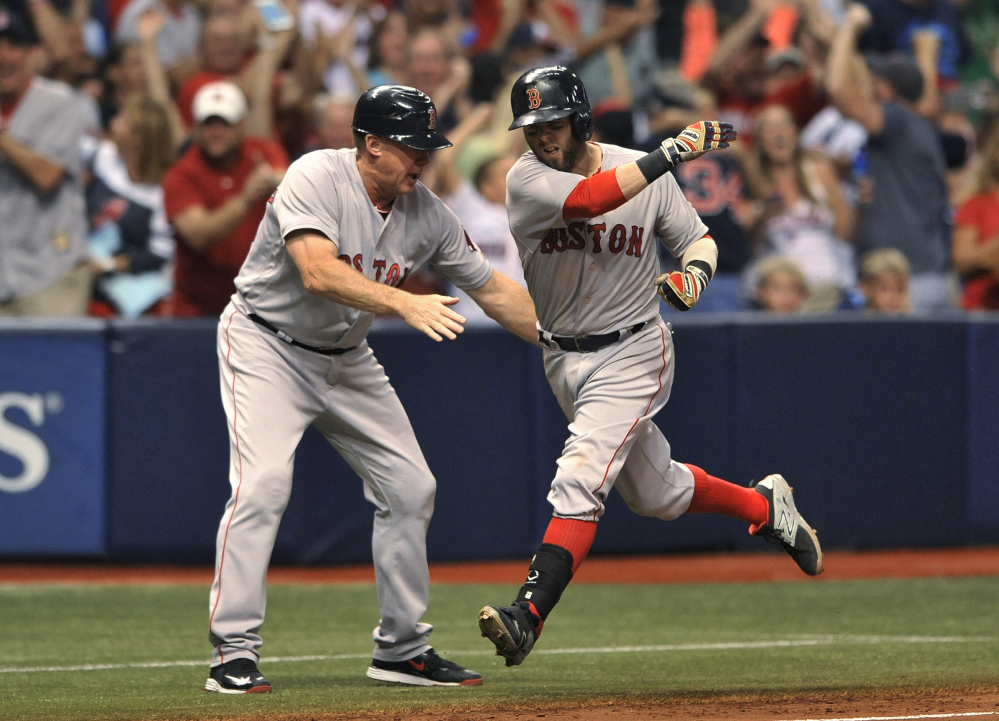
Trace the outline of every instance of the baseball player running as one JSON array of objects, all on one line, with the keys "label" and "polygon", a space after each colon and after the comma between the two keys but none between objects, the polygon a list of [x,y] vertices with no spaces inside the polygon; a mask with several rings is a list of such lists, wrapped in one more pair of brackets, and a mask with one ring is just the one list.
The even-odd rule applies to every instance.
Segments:
[{"label": "baseball player running", "polygon": [[[534,69],[521,76],[512,87],[513,129],[522,128],[529,148],[508,174],[507,211],[538,316],[546,376],[570,424],[570,430],[548,498],[555,511],[542,542],[530,564],[526,580],[511,606],[484,606],[479,615],[479,628],[510,666],[522,663],[542,631],[543,625],[590,548],[609,490],[615,486],[634,513],[671,520],[684,513],[714,512],[745,520],[752,533],[779,543],[808,575],[822,572],[822,554],[816,535],[796,510],[790,488],[780,475],[771,475],[748,489],[711,476],[698,467],[672,461],[669,444],[652,419],[668,401],[674,371],[671,332],[659,316],[655,286],[666,301],[681,311],[693,307],[711,279],[717,260],[716,245],[668,171],[678,163],[726,146],[737,136],[730,125],[711,121],[697,122],[647,155],[608,144],[590,143],[591,113],[583,85],[571,70],[559,66]],[[657,239],[682,263],[683,270],[658,276]]]},{"label": "baseball player running", "polygon": [[356,149],[315,151],[294,162],[270,200],[249,254],[235,281],[237,290],[220,319],[218,338],[222,399],[229,424],[232,492],[219,526],[215,575],[210,595],[210,640],[214,647],[206,691],[234,694],[269,692],[272,686],[257,668],[265,608],[266,574],[280,520],[290,496],[295,451],[307,426],[314,425],[363,480],[366,498],[375,506],[372,542],[380,618],[373,634],[375,648],[367,676],[378,681],[421,686],[469,686],[481,684],[481,676],[437,655],[427,642],[433,627],[420,621],[428,605],[429,578],[425,539],[434,504],[435,483],[398,397],[365,339],[375,314],[393,314],[437,341],[457,338],[465,319],[449,307],[459,299],[440,295],[413,295],[397,288],[414,269],[431,262],[505,328],[537,344],[536,319],[530,297],[517,283],[493,269],[465,233],[457,217],[418,181],[429,160],[429,151],[451,145],[436,128],[436,110],[428,95],[405,86],[379,86],[364,93],[355,106],[353,126]]}]

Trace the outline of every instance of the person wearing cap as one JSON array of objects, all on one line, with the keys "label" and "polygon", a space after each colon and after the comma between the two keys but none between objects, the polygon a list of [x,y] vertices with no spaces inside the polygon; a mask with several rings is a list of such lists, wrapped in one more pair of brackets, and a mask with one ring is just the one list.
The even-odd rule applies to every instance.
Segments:
[{"label": "person wearing cap", "polygon": [[84,316],[92,285],[86,245],[87,224],[81,174],[83,162],[79,148],[82,136],[99,134],[99,120],[96,105],[64,84],[35,75],[37,37],[26,18],[0,7],[0,189],[0,316]]},{"label": "person wearing cap", "polygon": [[177,247],[172,313],[181,317],[216,316],[222,312],[235,289],[234,280],[246,256],[265,210],[266,200],[279,183],[288,164],[286,153],[277,142],[245,134],[246,99],[237,86],[229,81],[218,81],[204,86],[194,97],[193,114],[196,123],[193,144],[163,178],[164,200],[168,219],[173,226]]},{"label": "person wearing cap", "polygon": [[269,203],[247,258],[236,279],[236,291],[219,319],[218,348],[222,396],[230,434],[232,494],[220,521],[209,625],[213,653],[206,691],[235,694],[270,692],[272,683],[257,668],[265,608],[267,567],[292,486],[294,453],[307,427],[314,426],[362,478],[366,498],[375,506],[372,545],[380,620],[372,635],[375,645],[367,676],[379,682],[416,686],[477,686],[482,676],[438,655],[427,641],[433,627],[421,620],[430,603],[426,535],[434,505],[436,482],[424,458],[405,411],[365,338],[375,315],[393,315],[438,342],[458,338],[466,319],[455,310],[456,296],[411,294],[399,287],[409,275],[428,262],[466,292],[491,318],[530,343],[538,341],[535,308],[526,289],[493,268],[451,211],[420,182],[432,152],[451,145],[437,127],[437,109],[427,95],[410,86],[384,85],[367,90],[355,104],[352,127],[356,149],[316,150],[294,161]]},{"label": "person wearing cap", "polygon": [[871,56],[866,64],[857,48],[858,37],[870,25],[871,15],[865,6],[854,3],[848,7],[845,21],[836,34],[828,61],[826,83],[832,102],[843,115],[860,123],[869,135],[863,151],[872,192],[859,203],[855,247],[858,257],[877,248],[896,248],[904,254],[911,268],[910,291],[912,307],[915,312],[945,310],[954,307],[954,293],[949,267],[947,216],[948,212],[945,158],[937,128],[914,110],[923,93],[924,79],[916,62],[903,55]]}]

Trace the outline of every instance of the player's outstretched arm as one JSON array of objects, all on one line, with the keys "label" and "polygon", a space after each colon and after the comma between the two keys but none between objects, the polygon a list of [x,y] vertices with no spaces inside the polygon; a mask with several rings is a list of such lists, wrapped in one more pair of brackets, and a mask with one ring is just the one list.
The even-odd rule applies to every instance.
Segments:
[{"label": "player's outstretched arm", "polygon": [[731,124],[715,121],[699,121],[688,126],[675,138],[667,138],[657,149],[637,160],[594,175],[580,182],[564,204],[563,217],[567,219],[596,217],[616,208],[632,198],[681,162],[692,160],[710,151],[728,147],[738,135]]},{"label": "player's outstretched arm", "polygon": [[[674,138],[668,138],[662,142],[659,148],[634,162],[634,168],[623,166],[629,171],[627,180],[638,187],[633,191],[636,194],[680,163],[695,159],[710,151],[729,147],[731,141],[737,140],[737,134],[731,124],[717,121],[699,121],[688,126]],[[635,178],[632,170],[638,170],[642,179]]]},{"label": "player's outstretched arm", "polygon": [[718,252],[716,242],[709,236],[705,236],[690,245],[683,255],[682,262],[684,270],[667,273],[660,276],[654,281],[659,293],[666,302],[677,310],[686,311],[694,306],[715,272]]},{"label": "player's outstretched arm", "polygon": [[479,288],[467,291],[469,295],[486,313],[490,317],[509,331],[535,345],[540,345],[538,337],[536,313],[534,303],[527,291],[514,280],[495,269],[489,280]]},{"label": "player's outstretched arm", "polygon": [[337,245],[316,231],[298,231],[286,237],[286,249],[300,271],[306,290],[318,296],[361,310],[383,315],[394,315],[400,317],[409,325],[437,341],[442,341],[444,337],[453,341],[464,328],[465,318],[449,308],[460,299],[439,295],[417,295],[368,279],[355,269],[337,258]]}]

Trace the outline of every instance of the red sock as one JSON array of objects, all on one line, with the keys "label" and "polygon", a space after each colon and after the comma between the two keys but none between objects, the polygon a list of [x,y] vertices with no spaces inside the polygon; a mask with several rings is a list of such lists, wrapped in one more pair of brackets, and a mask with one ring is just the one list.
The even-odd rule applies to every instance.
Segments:
[{"label": "red sock", "polygon": [[573,557],[572,573],[574,574],[589,551],[595,537],[597,522],[553,517],[547,529],[543,542],[559,546],[569,551]]},{"label": "red sock", "polygon": [[700,468],[689,464],[685,464],[693,473],[695,481],[693,497],[686,513],[716,513],[741,519],[753,525],[765,524],[768,519],[769,507],[765,498],[752,489],[740,486],[709,475]]},{"label": "red sock", "polygon": [[545,619],[542,619],[539,612],[532,602],[527,602],[530,612],[537,620],[535,628],[535,638],[539,638],[543,629]]}]

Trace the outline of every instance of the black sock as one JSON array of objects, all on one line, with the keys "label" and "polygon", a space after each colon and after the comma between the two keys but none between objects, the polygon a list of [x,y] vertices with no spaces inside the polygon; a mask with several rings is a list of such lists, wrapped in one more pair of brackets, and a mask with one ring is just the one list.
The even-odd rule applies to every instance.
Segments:
[{"label": "black sock", "polygon": [[528,577],[514,602],[532,603],[541,620],[545,620],[558,602],[562,593],[572,578],[573,556],[566,548],[552,544],[542,543],[531,562]]}]

